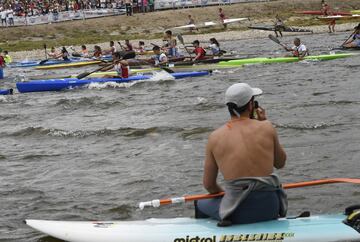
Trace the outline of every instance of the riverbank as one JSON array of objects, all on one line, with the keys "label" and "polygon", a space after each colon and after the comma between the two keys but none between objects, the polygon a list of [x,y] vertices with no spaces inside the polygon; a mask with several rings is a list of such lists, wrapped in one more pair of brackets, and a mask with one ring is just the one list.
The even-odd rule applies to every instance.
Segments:
[{"label": "riverbank", "polygon": [[[109,40],[119,40],[130,39],[134,42],[138,40],[146,40],[146,43],[158,42],[162,37],[164,31],[173,27],[183,25],[187,23],[187,15],[191,14],[197,23],[208,21],[218,21],[218,6],[211,7],[171,10],[161,11],[143,14],[136,14],[130,17],[124,16],[107,17],[103,18],[44,25],[2,29],[2,36],[0,42],[0,48],[9,50],[11,52],[22,51],[18,53],[13,53],[14,57],[38,57],[38,54],[32,54],[40,51],[42,59],[44,56],[43,45],[60,47],[61,46],[78,46],[82,44],[92,45],[100,43],[105,47]],[[299,27],[305,27],[312,30],[316,33],[327,32],[327,25],[313,16],[300,15],[293,13],[297,10],[315,10],[320,8],[319,1],[309,0],[304,0],[300,2],[295,0],[279,0],[269,2],[236,4],[221,6],[228,18],[247,17],[251,20],[229,25],[225,33],[220,24],[217,28],[205,29],[200,31],[186,36],[185,40],[190,41],[195,39],[204,40],[208,40],[209,36],[217,38],[222,41],[246,38],[258,38],[266,35],[261,31],[248,31],[247,26],[260,23],[265,24],[271,24],[275,15],[278,14],[283,18],[288,26]],[[345,2],[335,2],[335,0],[330,0],[329,3],[333,6],[335,10],[351,10],[360,8],[360,2],[357,0],[349,0]],[[343,24],[340,20],[337,26],[337,31],[350,30],[354,23]]]}]

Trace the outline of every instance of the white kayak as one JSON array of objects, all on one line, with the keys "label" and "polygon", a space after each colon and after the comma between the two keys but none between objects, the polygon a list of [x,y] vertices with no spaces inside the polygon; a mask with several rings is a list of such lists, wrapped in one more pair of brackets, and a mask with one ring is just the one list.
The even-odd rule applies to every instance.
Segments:
[{"label": "white kayak", "polygon": [[341,15],[325,16],[321,16],[317,18],[324,20],[331,19],[345,19],[360,18],[360,14],[353,14],[355,15],[343,16],[345,15]]},{"label": "white kayak", "polygon": [[[219,22],[210,21],[199,24],[191,24],[175,27],[172,29],[182,29],[199,28],[205,28],[212,27],[217,25],[221,25],[224,23]],[[229,24],[238,22],[248,20],[248,18],[235,18],[231,19],[225,19],[224,22],[225,24]]]},{"label": "white kayak", "polygon": [[62,221],[32,220],[25,220],[26,224],[39,231],[60,239],[72,242],[228,242],[251,241],[294,242],[330,242],[339,241],[360,240],[360,233],[351,227],[342,222],[347,216],[340,214],[336,215],[326,215],[287,219],[280,219],[271,221],[242,225],[234,225],[227,227],[218,227],[216,221],[209,219],[179,218],[167,219],[151,219],[139,221],[102,221],[84,222]]}]

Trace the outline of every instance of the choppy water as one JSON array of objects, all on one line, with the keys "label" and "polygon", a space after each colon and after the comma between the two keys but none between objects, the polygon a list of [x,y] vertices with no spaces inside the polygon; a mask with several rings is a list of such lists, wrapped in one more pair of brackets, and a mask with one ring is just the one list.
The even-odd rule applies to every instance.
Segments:
[{"label": "choppy water", "polygon": [[[360,163],[359,143],[360,139],[360,94],[360,56],[332,61],[247,66],[239,69],[216,72],[212,76],[168,81],[141,82],[128,87],[108,87],[54,92],[19,94],[0,98],[0,241],[58,241],[35,232],[21,222],[27,218],[67,220],[130,220],[157,217],[192,216],[192,204],[165,207],[141,211],[137,209],[138,202],[152,199],[205,192],[201,185],[204,150],[208,134],[229,119],[223,103],[224,90],[234,82],[245,82],[263,89],[265,93],[258,101],[266,109],[268,117],[277,127],[280,139],[288,155],[288,162],[285,168],[279,172],[285,183],[332,177],[359,177]],[[341,212],[347,205],[359,203],[360,186],[348,184],[334,184],[308,188],[300,188],[289,191],[289,214],[296,214],[304,210],[310,210],[314,213]],[[264,56],[270,56],[283,54],[279,47],[267,39],[226,42],[225,48]],[[328,47],[342,42],[348,33],[332,35],[308,35],[301,37],[311,49],[313,54],[328,52]],[[1,87],[13,87],[15,83],[12,77],[21,74],[21,70],[7,70],[8,79],[1,82]],[[27,76],[42,73],[28,68],[23,74]],[[293,39],[289,37],[282,40],[289,42]]]}]

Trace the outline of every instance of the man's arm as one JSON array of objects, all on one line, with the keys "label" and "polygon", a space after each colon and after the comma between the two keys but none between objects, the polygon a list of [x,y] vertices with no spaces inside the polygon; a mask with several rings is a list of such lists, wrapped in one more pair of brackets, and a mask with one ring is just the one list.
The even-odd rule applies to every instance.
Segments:
[{"label": "man's arm", "polygon": [[206,148],[206,155],[204,165],[203,183],[204,187],[210,194],[221,192],[224,190],[217,184],[218,167],[217,165],[214,157],[211,150],[211,141],[210,136]]},{"label": "man's arm", "polygon": [[273,128],[274,132],[274,167],[278,169],[280,169],[284,167],[286,162],[286,158],[287,158],[286,154],[282,146],[279,142],[278,136],[275,128]]}]

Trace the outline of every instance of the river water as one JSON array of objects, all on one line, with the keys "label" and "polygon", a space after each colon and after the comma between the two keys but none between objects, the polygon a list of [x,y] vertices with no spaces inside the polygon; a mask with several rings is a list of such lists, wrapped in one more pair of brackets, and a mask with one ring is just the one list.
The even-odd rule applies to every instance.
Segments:
[{"label": "river water", "polygon": [[[177,80],[141,82],[121,87],[102,87],[56,92],[31,93],[0,97],[0,241],[37,241],[48,242],[57,240],[39,233],[26,226],[22,221],[26,218],[64,220],[132,220],[156,217],[193,216],[192,204],[152,208],[141,211],[137,208],[138,202],[187,194],[206,193],[202,186],[202,166],[207,135],[229,119],[224,103],[224,92],[232,83],[243,82],[264,89],[264,95],[258,98],[260,105],[266,109],[268,117],[277,128],[280,139],[288,155],[287,166],[278,172],[285,183],[336,177],[358,177],[360,168],[360,118],[360,56],[330,61],[246,66],[241,68],[219,71],[210,76]],[[309,209],[313,214],[339,212],[349,205],[358,203],[360,187],[352,184],[334,184],[289,190],[289,216]],[[284,54],[279,46],[267,39],[224,42],[224,49],[261,56],[272,56]],[[333,35],[323,34],[301,36],[313,54],[329,53],[329,47],[342,42],[349,33],[339,33]],[[18,75],[30,76],[43,73],[32,69],[6,69],[7,79],[1,82],[1,88],[16,86],[14,77]],[[287,44],[292,41],[292,37],[286,37],[281,40]]]}]

